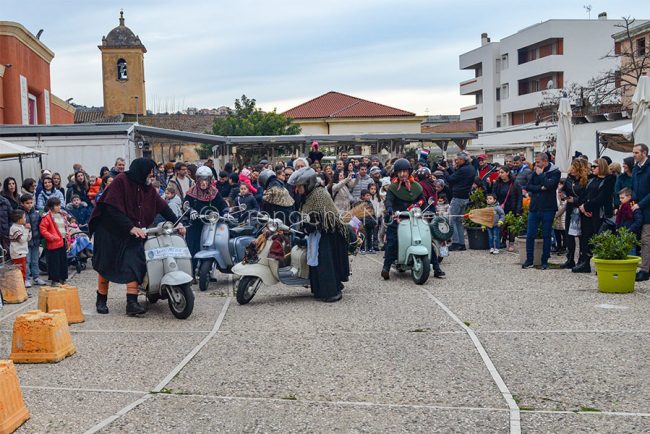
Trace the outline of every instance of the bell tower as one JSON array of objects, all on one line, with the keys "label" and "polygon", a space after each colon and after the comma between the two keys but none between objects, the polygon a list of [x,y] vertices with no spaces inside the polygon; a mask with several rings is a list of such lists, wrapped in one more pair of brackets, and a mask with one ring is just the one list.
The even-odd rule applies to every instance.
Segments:
[{"label": "bell tower", "polygon": [[147,50],[138,37],[126,26],[123,11],[120,11],[119,25],[111,30],[107,35],[102,38],[102,44],[98,46],[102,54],[102,65],[104,108],[104,116],[111,116],[124,113],[146,115],[146,101],[144,71],[144,54]]}]

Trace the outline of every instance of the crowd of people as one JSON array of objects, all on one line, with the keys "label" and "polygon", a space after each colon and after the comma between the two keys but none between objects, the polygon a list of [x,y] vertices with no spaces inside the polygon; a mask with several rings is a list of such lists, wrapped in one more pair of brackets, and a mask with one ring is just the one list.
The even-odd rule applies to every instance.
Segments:
[{"label": "crowd of people", "polygon": [[[187,240],[192,255],[199,251],[202,222],[196,218],[207,205],[218,210],[246,205],[240,219],[259,209],[289,221],[292,212],[303,210],[308,195],[289,180],[299,170],[311,193],[317,186],[331,200],[333,208],[341,215],[362,204],[372,212],[365,214],[362,222],[365,238],[361,254],[374,254],[384,249],[385,258],[382,276],[387,279],[396,254],[396,228],[390,216],[418,200],[432,201],[432,211],[450,216],[453,233],[449,251],[465,250],[463,219],[473,191],[484,190],[488,206],[495,208],[493,228],[488,229],[490,253],[497,254],[503,249],[514,250],[515,233],[505,223],[505,216],[527,214],[528,219],[525,268],[532,267],[534,242],[540,227],[543,240],[542,268],[546,270],[551,254],[567,255],[562,267],[577,273],[590,272],[591,251],[589,239],[604,229],[629,228],[642,241],[638,252],[643,260],[636,280],[647,280],[650,266],[650,170],[647,163],[648,147],[642,144],[635,145],[633,155],[619,163],[603,157],[590,162],[587,156],[576,153],[567,175],[563,175],[553,163],[553,155],[539,152],[531,162],[522,153],[506,157],[503,164],[492,163],[485,154],[474,156],[461,151],[450,160],[429,158],[429,151],[423,150],[411,160],[394,158],[384,163],[376,156],[354,157],[343,151],[333,160],[325,157],[315,141],[307,157],[273,162],[266,160],[239,168],[229,162],[218,172],[210,158],[203,166],[181,162],[154,163],[150,185],[176,216],[182,214],[182,202],[187,201],[192,209]],[[111,167],[102,167],[98,175],[88,174],[80,164],[75,164],[64,185],[60,173],[43,170],[39,180],[27,178],[20,185],[12,176],[3,179],[0,197],[0,232],[3,248],[23,271],[27,286],[46,283],[40,278],[38,262],[41,244],[46,253],[50,281],[63,283],[67,277],[66,252],[70,250],[72,230],[87,230],[93,212],[116,178],[126,171],[126,161],[119,157]],[[340,295],[339,287],[347,276],[340,276],[332,299]],[[445,276],[435,260],[433,264],[435,277]],[[326,225],[331,232],[340,229],[334,224]]]}]

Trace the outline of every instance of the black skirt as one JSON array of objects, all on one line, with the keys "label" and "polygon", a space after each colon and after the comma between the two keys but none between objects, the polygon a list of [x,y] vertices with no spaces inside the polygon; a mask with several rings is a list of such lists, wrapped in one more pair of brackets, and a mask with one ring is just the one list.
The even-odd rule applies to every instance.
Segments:
[{"label": "black skirt", "polygon": [[336,296],[343,288],[342,282],[348,282],[350,272],[347,245],[344,237],[338,233],[326,233],[322,232],[320,240],[318,255],[318,266],[314,267],[310,267],[310,282],[311,290],[316,298],[328,298]]},{"label": "black skirt", "polygon": [[65,246],[60,248],[52,250],[46,250],[47,265],[48,271],[48,279],[54,282],[65,282],[68,278],[68,273],[67,250]]},{"label": "black skirt", "polygon": [[125,237],[114,234],[108,231],[104,225],[98,225],[94,235],[94,249],[92,261],[93,265],[93,269],[106,279],[111,282],[123,284],[134,282],[142,283],[146,274],[146,261],[144,253],[144,240],[138,239],[129,234]]}]

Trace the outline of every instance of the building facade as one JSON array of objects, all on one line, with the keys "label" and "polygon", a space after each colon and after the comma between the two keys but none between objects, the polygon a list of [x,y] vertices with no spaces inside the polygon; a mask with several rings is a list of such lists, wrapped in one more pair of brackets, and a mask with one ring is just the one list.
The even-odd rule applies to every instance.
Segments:
[{"label": "building facade", "polygon": [[625,30],[615,33],[612,37],[614,40],[614,52],[620,59],[619,85],[621,89],[622,99],[622,106],[630,110],[632,106],[631,102],[636,86],[638,75],[650,75],[650,21],[644,21],[638,24],[634,23],[630,26],[629,31]]},{"label": "building facade", "polygon": [[33,125],[42,124],[65,124],[74,122],[74,107],[52,94],[50,76],[50,64],[55,54],[34,35],[19,23],[6,21],[0,21],[0,125],[5,124]]},{"label": "building facade", "polygon": [[420,133],[420,124],[426,117],[418,116],[414,113],[337,92],[331,91],[297,106],[283,113],[301,127],[301,134],[309,135],[334,134],[401,133]]},{"label": "building facade", "polygon": [[119,25],[102,38],[102,44],[98,46],[102,56],[102,73],[104,104],[104,116],[113,116],[124,113],[146,115],[146,100],[144,70],[144,54],[147,50],[138,37],[126,26],[122,10],[120,11]]},{"label": "building facade", "polygon": [[601,14],[597,20],[549,20],[526,28],[497,42],[492,42],[486,33],[482,34],[480,47],[459,56],[459,69],[473,72],[473,77],[460,83],[460,93],[474,98],[473,104],[461,108],[461,120],[474,120],[479,131],[535,122],[539,107],[544,99],[543,91],[551,89],[561,89],[570,83],[585,84],[593,77],[618,67],[618,60],[614,58],[602,58],[613,50],[611,37],[617,30],[616,24],[621,24],[623,20],[608,20],[606,14]]}]

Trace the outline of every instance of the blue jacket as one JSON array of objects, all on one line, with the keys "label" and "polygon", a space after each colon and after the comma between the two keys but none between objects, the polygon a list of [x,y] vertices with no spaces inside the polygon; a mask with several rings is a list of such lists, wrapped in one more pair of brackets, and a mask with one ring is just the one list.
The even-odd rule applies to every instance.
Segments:
[{"label": "blue jacket", "polygon": [[470,162],[466,162],[454,171],[450,167],[448,170],[449,175],[446,178],[447,183],[450,185],[452,193],[452,198],[468,199],[471,191],[472,186],[476,177],[477,172],[474,166]]},{"label": "blue jacket", "polygon": [[639,206],[643,213],[643,224],[650,224],[650,159],[647,159],[644,165],[640,167],[637,163],[634,167],[633,172],[632,188],[633,192],[633,199]]},{"label": "blue jacket", "polygon": [[558,211],[556,191],[560,180],[561,174],[560,170],[551,163],[549,163],[540,176],[533,170],[527,184],[524,188],[527,190],[531,199],[529,211],[533,212],[542,211]]}]

